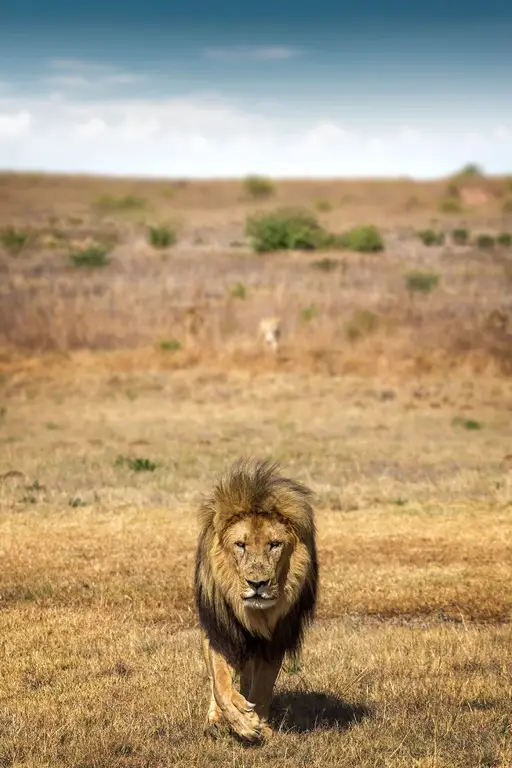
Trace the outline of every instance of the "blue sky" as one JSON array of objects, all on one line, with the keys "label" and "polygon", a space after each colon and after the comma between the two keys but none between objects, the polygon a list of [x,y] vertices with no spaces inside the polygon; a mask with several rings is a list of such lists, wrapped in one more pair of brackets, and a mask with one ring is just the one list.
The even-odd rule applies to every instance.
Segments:
[{"label": "blue sky", "polygon": [[411,176],[425,178],[448,174],[467,162],[479,162],[491,173],[512,172],[512,2],[435,0],[420,5],[400,0],[362,0],[358,2],[261,0],[257,3],[192,0],[188,3],[119,1],[82,3],[59,0],[4,0],[0,16],[0,168],[168,176],[238,176],[253,172],[282,176]]}]

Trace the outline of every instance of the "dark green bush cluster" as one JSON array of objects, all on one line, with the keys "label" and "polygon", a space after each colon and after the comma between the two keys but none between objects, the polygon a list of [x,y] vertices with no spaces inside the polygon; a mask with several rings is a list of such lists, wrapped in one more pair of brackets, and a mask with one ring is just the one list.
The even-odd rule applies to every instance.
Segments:
[{"label": "dark green bush cluster", "polygon": [[258,200],[269,198],[273,195],[275,191],[274,186],[271,180],[265,177],[256,175],[249,175],[244,182],[244,186],[246,191],[253,199]]},{"label": "dark green bush cluster", "polygon": [[475,244],[478,248],[482,250],[486,250],[493,249],[497,240],[492,235],[486,234],[478,234],[475,239]]},{"label": "dark green bush cluster", "polygon": [[175,244],[177,239],[176,234],[173,230],[168,227],[162,226],[149,226],[147,232],[147,239],[150,245],[155,248],[168,248]]},{"label": "dark green bush cluster", "polygon": [[441,232],[437,232],[432,229],[426,229],[418,232],[417,235],[424,245],[429,246],[440,245],[444,244],[445,240],[445,235]]},{"label": "dark green bush cluster", "polygon": [[307,211],[300,209],[279,209],[274,212],[249,217],[246,224],[246,233],[252,240],[252,246],[256,252],[269,252],[281,250],[315,250],[325,246],[327,235],[317,221],[314,215]]},{"label": "dark green bush cluster", "polygon": [[512,234],[507,232],[503,232],[498,235],[496,239],[496,243],[500,246],[504,247],[508,247],[512,246]]},{"label": "dark green bush cluster", "polygon": [[8,250],[12,253],[18,253],[29,243],[29,234],[10,227],[1,231],[0,236],[0,241],[6,250]]},{"label": "dark green bush cluster", "polygon": [[378,229],[372,225],[357,226],[338,236],[332,236],[333,245],[337,245],[342,248],[360,252],[379,252],[384,250],[384,245],[382,237]]},{"label": "dark green bush cluster", "polygon": [[452,239],[455,244],[463,245],[468,243],[470,233],[467,229],[461,228],[457,228],[452,231]]},{"label": "dark green bush cluster", "polygon": [[371,225],[367,225],[355,227],[345,233],[338,235],[326,232],[311,212],[303,209],[279,209],[273,212],[249,217],[246,223],[246,233],[251,239],[254,250],[258,252],[269,252],[281,250],[305,250],[309,251],[332,248],[346,249],[363,252],[375,252],[384,250],[383,240],[377,228]]},{"label": "dark green bush cluster", "polygon": [[158,344],[158,348],[162,351],[178,351],[182,349],[182,343],[178,339],[173,338],[161,340]]},{"label": "dark green bush cluster", "polygon": [[106,266],[109,264],[108,251],[103,245],[94,245],[82,250],[71,252],[69,256],[71,262],[74,267],[81,268],[101,268]]},{"label": "dark green bush cluster", "polygon": [[424,272],[415,270],[408,273],[405,277],[406,288],[411,293],[430,293],[439,283],[439,275],[432,272]]}]

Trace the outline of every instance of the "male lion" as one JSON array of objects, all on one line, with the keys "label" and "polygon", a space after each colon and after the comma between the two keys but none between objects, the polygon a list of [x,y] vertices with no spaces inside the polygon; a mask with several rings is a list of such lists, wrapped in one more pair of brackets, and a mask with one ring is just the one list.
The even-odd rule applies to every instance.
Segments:
[{"label": "male lion", "polygon": [[[239,459],[221,479],[199,510],[200,532],[196,556],[195,587],[196,604],[202,633],[202,645],[211,686],[211,698],[207,720],[207,727],[214,732],[223,720],[241,738],[250,742],[260,741],[272,733],[268,720],[273,688],[285,654],[293,656],[300,650],[304,628],[312,622],[316,601],[318,576],[313,509],[309,501],[312,492],[302,484],[278,475],[278,465],[265,460]],[[240,692],[234,688],[234,673],[240,676]]]}]

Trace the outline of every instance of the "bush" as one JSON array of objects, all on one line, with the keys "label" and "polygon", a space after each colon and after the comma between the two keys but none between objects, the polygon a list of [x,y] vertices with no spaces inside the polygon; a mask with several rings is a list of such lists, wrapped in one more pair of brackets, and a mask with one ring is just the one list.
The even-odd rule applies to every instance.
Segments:
[{"label": "bush", "polygon": [[462,245],[467,243],[469,239],[469,233],[467,229],[459,228],[452,231],[452,237],[453,241],[457,244]]},{"label": "bush", "polygon": [[379,325],[379,317],[374,313],[365,309],[359,309],[354,312],[352,316],[345,324],[345,332],[348,339],[352,342],[359,340],[364,337],[369,335],[376,331]]},{"label": "bush", "polygon": [[472,178],[483,177],[484,175],[484,171],[482,167],[477,164],[473,163],[468,163],[456,174],[460,177]]},{"label": "bush", "polygon": [[79,268],[99,268],[107,266],[109,264],[108,253],[107,249],[100,245],[95,245],[81,251],[73,251],[69,256],[72,265]]},{"label": "bush", "polygon": [[155,248],[168,248],[175,244],[177,239],[174,231],[167,227],[162,226],[160,227],[156,227],[150,226],[147,231],[147,239],[150,245]]},{"label": "bush", "polygon": [[412,271],[405,276],[406,289],[411,293],[417,292],[424,293],[429,293],[439,284],[439,277],[436,273],[430,272]]},{"label": "bush", "polygon": [[477,236],[475,243],[478,248],[484,250],[493,249],[495,245],[495,238],[490,235],[486,234],[481,234]]},{"label": "bush", "polygon": [[230,290],[230,294],[232,297],[244,300],[246,297],[247,293],[245,285],[241,282],[237,282]]},{"label": "bush", "polygon": [[320,212],[328,212],[332,210],[332,206],[329,200],[318,200],[315,205],[316,209]]},{"label": "bush", "polygon": [[483,423],[473,419],[468,419],[460,417],[455,417],[452,422],[453,426],[460,426],[465,429],[469,431],[474,431],[479,430],[483,428]]},{"label": "bush", "polygon": [[5,248],[13,253],[19,253],[29,242],[29,234],[12,228],[7,228],[0,233],[0,241]]},{"label": "bush", "polygon": [[180,341],[176,339],[172,338],[173,339],[167,339],[163,340],[158,343],[158,348],[162,351],[178,351],[182,349],[182,345]]},{"label": "bush", "polygon": [[438,233],[431,229],[427,229],[418,232],[417,235],[424,245],[429,246],[437,245],[441,245],[444,243],[445,239],[444,233]]},{"label": "bush", "polygon": [[269,252],[288,249],[299,250],[314,250],[322,246],[326,240],[326,234],[312,213],[301,209],[281,209],[274,212],[250,217],[246,221],[246,234],[251,238],[253,249],[258,252]]},{"label": "bush", "polygon": [[443,213],[448,214],[455,214],[461,212],[461,204],[459,199],[455,197],[445,197],[439,201],[438,206],[439,210]]},{"label": "bush", "polygon": [[301,309],[300,313],[300,317],[303,322],[308,323],[314,319],[318,313],[318,309],[315,303]]},{"label": "bush", "polygon": [[502,208],[502,212],[505,214],[511,214],[512,212],[512,199],[508,199],[503,202]]},{"label": "bush", "polygon": [[153,472],[157,468],[157,464],[148,458],[142,457],[138,457],[132,458],[119,455],[115,462],[115,467],[121,467],[126,466],[134,472],[139,472],[148,471]]},{"label": "bush", "polygon": [[331,236],[328,240],[328,244],[334,246],[338,245],[349,250],[360,252],[379,252],[384,250],[384,245],[382,237],[378,229],[372,225],[363,225],[355,227],[339,236]]},{"label": "bush", "polygon": [[247,192],[253,199],[259,200],[271,197],[274,193],[274,186],[271,180],[265,177],[255,175],[251,175],[245,178],[244,185]]},{"label": "bush", "polygon": [[504,247],[508,247],[512,246],[512,235],[509,233],[503,232],[498,235],[496,239],[496,243],[500,246]]}]

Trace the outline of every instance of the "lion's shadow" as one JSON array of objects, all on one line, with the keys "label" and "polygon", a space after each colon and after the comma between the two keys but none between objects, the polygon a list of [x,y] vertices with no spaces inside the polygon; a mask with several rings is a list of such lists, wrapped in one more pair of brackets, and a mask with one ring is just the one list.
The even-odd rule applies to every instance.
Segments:
[{"label": "lion's shadow", "polygon": [[306,691],[280,691],[275,694],[272,704],[270,715],[270,722],[274,729],[290,730],[301,733],[305,733],[320,729],[344,730],[359,722],[366,717],[370,717],[372,713],[367,706],[360,704],[351,704],[330,694],[322,692]]}]

